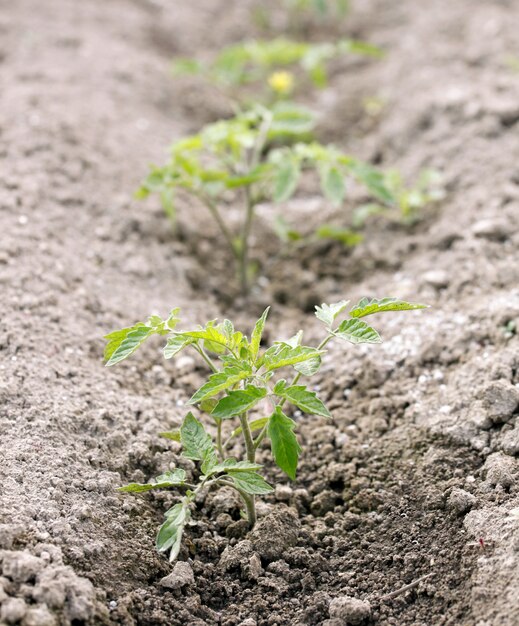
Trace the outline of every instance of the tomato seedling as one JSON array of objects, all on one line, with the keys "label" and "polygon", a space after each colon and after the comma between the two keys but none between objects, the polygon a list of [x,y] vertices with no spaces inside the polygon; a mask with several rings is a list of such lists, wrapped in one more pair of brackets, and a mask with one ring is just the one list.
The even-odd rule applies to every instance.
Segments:
[{"label": "tomato seedling", "polygon": [[[355,54],[377,58],[382,56],[381,50],[377,47],[362,41],[347,39],[342,39],[334,43],[325,43],[313,44],[280,37],[270,40],[252,40],[227,47],[208,63],[188,58],[177,59],[173,63],[173,75],[199,75],[222,90],[233,101],[242,102],[247,99],[237,88],[253,84],[257,86],[269,84],[270,90],[270,98],[284,98],[292,92],[296,82],[296,74],[308,76],[315,87],[322,88],[326,86],[328,77],[327,65],[332,59],[348,54]],[[255,92],[257,98],[258,88]]]},{"label": "tomato seedling", "polygon": [[[198,415],[205,414],[212,422],[214,439],[206,429],[202,420],[192,412],[187,413],[178,431],[162,433],[168,438],[181,443],[183,457],[199,463],[199,478],[196,484],[187,483],[186,470],[175,467],[145,484],[133,483],[120,488],[122,492],[141,493],[157,489],[181,488],[186,490],[181,500],[166,512],[166,520],[159,530],[156,544],[159,551],[169,551],[171,561],[178,556],[186,522],[190,519],[192,505],[197,494],[211,487],[231,487],[241,496],[250,526],[254,526],[256,519],[255,497],[269,494],[273,489],[261,474],[262,466],[257,463],[257,450],[264,439],[269,438],[274,462],[291,480],[295,479],[301,448],[295,433],[296,423],[285,406],[292,406],[308,414],[330,418],[330,413],[323,402],[299,379],[314,375],[320,368],[326,345],[334,338],[354,344],[382,342],[379,333],[361,318],[381,312],[423,309],[427,305],[405,302],[394,298],[372,299],[364,298],[346,314],[349,302],[345,301],[316,307],[316,316],[325,326],[325,336],[316,347],[304,345],[302,330],[290,339],[277,341],[265,349],[260,346],[269,308],[256,323],[249,338],[235,329],[228,319],[219,324],[213,321],[193,330],[177,331],[179,309],[174,309],[166,320],[154,315],[146,322],[113,332],[106,336],[105,358],[109,367],[131,356],[149,337],[157,334],[167,337],[163,355],[168,360],[186,349],[193,349],[211,370],[207,380],[190,398],[189,404],[198,408]],[[280,376],[281,371],[290,373],[291,381]],[[228,451],[232,446],[232,452],[241,452],[241,459]]]},{"label": "tomato seedling", "polygon": [[[303,170],[317,171],[323,196],[339,207],[345,199],[348,179],[356,181],[365,187],[370,197],[389,208],[394,207],[398,200],[386,184],[384,173],[368,164],[344,153],[331,145],[324,145],[310,139],[314,123],[313,117],[306,109],[281,101],[271,108],[257,106],[230,119],[205,126],[200,133],[181,140],[171,147],[171,157],[164,167],[153,167],[137,193],[137,197],[142,198],[152,193],[159,193],[166,212],[171,218],[175,219],[175,194],[180,190],[195,198],[205,206],[217,225],[234,259],[242,292],[245,296],[249,290],[252,272],[250,261],[250,241],[257,204],[264,202],[284,203],[296,192]],[[223,211],[231,203],[242,204],[242,219],[236,231]],[[323,225],[315,232],[318,237],[335,237],[333,228]]]}]

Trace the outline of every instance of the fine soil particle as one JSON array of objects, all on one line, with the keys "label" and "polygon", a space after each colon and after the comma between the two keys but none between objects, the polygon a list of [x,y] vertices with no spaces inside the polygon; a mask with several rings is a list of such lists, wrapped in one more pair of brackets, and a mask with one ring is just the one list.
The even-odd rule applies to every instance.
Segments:
[{"label": "fine soil particle", "polygon": [[[442,171],[447,197],[411,229],[378,219],[369,224],[364,242],[352,250],[322,242],[297,251],[281,249],[270,229],[275,209],[261,206],[252,252],[262,275],[248,304],[234,298],[229,259],[201,208],[179,198],[179,223],[175,234],[155,199],[140,204],[131,197],[150,162],[162,162],[167,143],[230,111],[222,97],[195,80],[171,80],[169,66],[172,55],[208,54],[247,35],[262,35],[259,21],[249,17],[259,4],[268,9],[272,33],[288,27],[280,4],[223,0],[188,3],[123,0],[71,3],[64,0],[0,2],[0,456],[0,623],[34,626],[122,625],[126,626],[340,624],[513,626],[519,622],[519,521],[513,510],[518,508],[519,265],[516,258],[519,241],[519,79],[515,67],[519,11],[517,1],[439,0],[425,7],[412,0],[355,2],[344,24],[296,22],[295,29],[317,42],[339,35],[362,37],[386,50],[382,61],[351,60],[336,65],[327,88],[302,99],[318,113],[320,137],[384,167],[398,167],[410,181],[425,166]],[[150,344],[132,361],[108,371],[101,364],[103,333],[179,305],[188,324],[226,315],[247,330],[267,302],[274,304],[267,337],[274,340],[306,327],[309,341],[319,333],[310,311],[316,303],[363,296],[391,295],[431,303],[431,310],[380,318],[383,346],[346,349],[332,343],[315,387],[334,415],[331,421],[295,414],[303,452],[296,482],[289,484],[271,461],[267,442],[259,452],[269,480],[280,484],[260,507],[258,527],[249,534],[234,494],[210,492],[199,497],[176,567],[154,551],[154,535],[176,493],[155,493],[144,497],[118,496],[113,489],[128,481],[144,481],[178,463],[193,475],[194,463],[179,460],[177,447],[156,434],[179,425],[188,396],[206,373],[194,359],[165,363]],[[284,217],[311,229],[326,218],[346,226],[351,207],[337,215],[318,196],[311,180],[288,206]],[[364,106],[369,99],[381,103],[376,115]]]}]

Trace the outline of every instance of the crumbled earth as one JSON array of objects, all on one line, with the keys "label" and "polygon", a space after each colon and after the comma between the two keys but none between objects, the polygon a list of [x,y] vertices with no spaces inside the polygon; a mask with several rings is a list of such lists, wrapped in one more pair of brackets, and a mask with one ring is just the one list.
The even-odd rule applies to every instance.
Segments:
[{"label": "crumbled earth", "polygon": [[[132,196],[149,163],[163,160],[167,143],[230,111],[227,101],[196,79],[172,80],[168,68],[173,55],[208,54],[247,35],[261,35],[260,22],[249,17],[258,3],[269,9],[271,33],[288,27],[278,2],[203,0],[189,4],[152,0],[73,3],[63,0],[0,2],[0,623],[26,626],[109,625],[189,625],[253,626],[341,624],[513,626],[519,622],[519,519],[511,512],[519,506],[519,262],[519,75],[517,71],[518,1],[438,0],[425,6],[412,0],[356,1],[344,24],[297,22],[299,31],[317,41],[343,34],[364,38],[387,50],[383,60],[352,59],[335,63],[327,89],[302,97],[318,114],[320,137],[384,167],[398,167],[410,181],[426,166],[443,173],[446,197],[411,228],[380,218],[369,224],[364,242],[352,250],[322,242],[296,252],[280,249],[270,227],[273,207],[261,206],[253,253],[262,274],[249,304],[229,292],[230,262],[200,207],[180,198],[178,231],[174,232],[155,199],[140,204]],[[314,339],[320,331],[309,311],[322,300],[392,295],[431,303],[430,310],[379,318],[385,344],[354,349],[333,344],[315,387],[334,415],[332,420],[296,415],[303,454],[296,482],[289,484],[269,459],[267,442],[260,454],[276,490],[259,508],[258,529],[248,534],[235,495],[225,491],[200,495],[176,567],[154,551],[154,534],[175,493],[156,493],[142,497],[118,496],[113,489],[126,481],[143,481],[179,463],[192,476],[195,464],[179,460],[177,445],[157,437],[157,432],[179,425],[187,397],[206,372],[190,355],[175,363],[161,361],[156,344],[144,347],[139,357],[108,372],[101,364],[103,333],[179,305],[188,324],[224,315],[249,328],[266,303],[274,303],[268,337],[288,336],[303,326]],[[345,226],[350,216],[327,207],[309,180],[302,195],[289,203],[285,218],[312,227],[327,217]],[[375,113],[364,103],[378,101]]]}]

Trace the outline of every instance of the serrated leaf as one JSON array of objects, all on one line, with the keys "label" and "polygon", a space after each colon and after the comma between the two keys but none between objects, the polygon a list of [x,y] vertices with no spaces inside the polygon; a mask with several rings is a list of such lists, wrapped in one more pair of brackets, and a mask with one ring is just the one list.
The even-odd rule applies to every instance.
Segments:
[{"label": "serrated leaf", "polygon": [[[263,429],[266,424],[268,423],[269,419],[268,417],[265,417],[254,420],[249,423],[249,428],[251,432],[255,432]],[[233,430],[230,436],[231,438],[240,435],[242,432],[242,428],[241,426]]]},{"label": "serrated leaf", "polygon": [[333,334],[338,337],[347,341],[353,344],[368,343],[381,343],[381,338],[378,332],[363,321],[356,319],[347,319],[342,322]]},{"label": "serrated leaf", "polygon": [[282,389],[278,392],[274,391],[278,395],[284,398],[297,407],[306,413],[313,415],[317,415],[325,417],[331,417],[331,414],[323,403],[317,396],[315,392],[310,391],[303,385],[296,385]]},{"label": "serrated leaf", "polygon": [[282,395],[282,393],[286,390],[287,386],[287,381],[284,379],[279,379],[274,386],[273,391],[274,395]]},{"label": "serrated leaf", "polygon": [[151,315],[148,319],[148,324],[146,325],[156,328],[164,323],[161,317],[157,315]]},{"label": "serrated leaf", "polygon": [[274,178],[273,200],[276,202],[283,202],[287,200],[292,196],[296,189],[300,174],[300,166],[292,159],[286,158],[283,164],[277,168]]},{"label": "serrated leaf", "polygon": [[168,338],[167,343],[163,350],[164,358],[169,359],[173,357],[179,353],[185,348],[195,342],[196,340],[188,337],[184,337],[181,335],[176,335]]},{"label": "serrated leaf", "polygon": [[320,368],[322,361],[320,356],[316,356],[298,364],[294,365],[294,369],[301,374],[305,376],[313,376]]},{"label": "serrated leaf", "polygon": [[183,501],[175,505],[166,512],[166,520],[159,529],[156,540],[156,547],[159,552],[170,550],[170,561],[174,561],[177,557],[180,550],[183,533],[186,523],[190,518],[190,512],[188,506],[188,502],[185,498]]},{"label": "serrated leaf", "polygon": [[278,406],[275,411],[270,417],[268,425],[268,435],[271,441],[272,451],[276,463],[293,481],[295,478],[299,455],[301,448],[293,431],[295,427],[295,422],[283,413]]},{"label": "serrated leaf", "polygon": [[303,331],[299,330],[296,334],[291,337],[283,342],[280,342],[288,345],[294,348],[301,345],[303,335]]},{"label": "serrated leaf", "polygon": [[323,352],[307,346],[299,346],[293,347],[286,343],[279,342],[267,350],[264,355],[262,362],[267,372],[272,371],[287,366],[295,366],[306,361],[320,357]]},{"label": "serrated leaf", "polygon": [[137,493],[141,493],[156,489],[170,488],[171,487],[180,486],[184,484],[186,479],[186,473],[182,468],[177,468],[173,470],[166,472],[147,483],[143,484],[139,483],[131,483],[125,486],[119,488],[116,490],[120,492]]},{"label": "serrated leaf", "polygon": [[195,418],[192,413],[188,413],[185,418],[180,430],[181,440],[183,448],[183,455],[189,459],[202,461],[201,471],[206,475],[217,463],[217,455],[210,435],[206,432],[202,423]]},{"label": "serrated leaf", "polygon": [[359,318],[376,313],[390,311],[394,311],[415,310],[428,308],[428,305],[417,303],[412,303],[394,298],[371,299],[367,298],[362,298],[356,306],[349,313],[352,318]]},{"label": "serrated leaf", "polygon": [[250,495],[264,495],[273,491],[273,489],[260,475],[255,472],[245,472],[235,472],[229,475],[231,479],[238,489],[239,489]]},{"label": "serrated leaf", "polygon": [[336,167],[331,167],[329,168],[324,168],[321,177],[321,184],[322,190],[327,199],[337,206],[343,202],[346,192],[345,187],[344,178],[340,172]]},{"label": "serrated leaf", "polygon": [[260,400],[266,396],[267,392],[266,388],[261,388],[251,385],[247,385],[245,389],[241,390],[230,391],[227,395],[219,400],[212,412],[212,416],[221,419],[227,419],[242,414],[251,408]]},{"label": "serrated leaf", "polygon": [[215,326],[214,321],[208,323],[205,328],[179,333],[179,335],[190,338],[194,340],[204,340],[204,346],[207,350],[216,354],[222,354],[227,350],[233,353],[241,348],[245,342],[244,335],[240,332],[235,332],[233,324],[229,320],[225,320],[220,324]]},{"label": "serrated leaf", "polygon": [[190,338],[194,340],[203,340],[207,349],[217,354],[224,352],[229,345],[229,339],[225,333],[216,327],[208,326],[204,329],[184,332],[179,335],[185,338]]},{"label": "serrated leaf", "polygon": [[111,366],[125,359],[138,349],[147,338],[155,332],[153,328],[142,323],[139,323],[131,327],[116,331],[105,336],[108,341],[105,351],[105,358],[107,358],[106,366]]},{"label": "serrated leaf", "polygon": [[166,431],[158,433],[160,437],[162,437],[173,441],[180,442],[181,442],[181,438],[179,429],[174,431]]},{"label": "serrated leaf", "polygon": [[245,363],[243,367],[235,366],[226,367],[221,371],[211,375],[208,380],[189,400],[189,404],[195,404],[207,398],[212,397],[225,390],[233,386],[237,383],[252,375],[250,367],[245,368]]},{"label": "serrated leaf", "polygon": [[341,300],[340,302],[329,304],[324,303],[320,306],[315,307],[316,311],[315,313],[316,317],[330,328],[335,320],[349,304],[349,300]]},{"label": "serrated leaf", "polygon": [[270,308],[271,307],[267,307],[260,318],[257,321],[251,334],[250,347],[250,352],[252,360],[255,361],[258,355],[259,350],[262,336],[266,321]]}]

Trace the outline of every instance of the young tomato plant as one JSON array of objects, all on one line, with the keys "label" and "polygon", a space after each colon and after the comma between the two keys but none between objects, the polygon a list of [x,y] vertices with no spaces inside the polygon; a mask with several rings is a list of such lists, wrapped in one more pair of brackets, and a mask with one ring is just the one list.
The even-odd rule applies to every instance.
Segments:
[{"label": "young tomato plant", "polygon": [[[392,208],[397,200],[385,183],[384,174],[375,168],[341,152],[333,146],[326,146],[311,140],[313,119],[309,111],[285,102],[280,103],[271,108],[257,106],[232,118],[206,126],[199,134],[181,140],[172,146],[170,159],[164,167],[153,167],[137,193],[140,198],[159,193],[166,212],[174,219],[175,213],[175,194],[180,190],[195,198],[205,206],[217,225],[234,259],[242,293],[247,294],[250,284],[252,269],[250,262],[250,240],[257,204],[268,201],[279,203],[287,201],[296,191],[303,170],[317,171],[324,196],[335,205],[341,205],[346,195],[346,179],[353,179],[362,184],[377,202]],[[234,230],[223,210],[231,202],[241,203],[243,211],[239,228]],[[323,237],[328,233],[320,231]]]},{"label": "young tomato plant", "polygon": [[201,76],[225,92],[230,99],[239,102],[244,100],[236,88],[252,84],[268,84],[270,88],[270,97],[275,99],[285,97],[291,93],[295,85],[295,73],[308,76],[314,85],[319,88],[326,86],[327,80],[327,63],[337,57],[350,53],[379,58],[382,54],[380,49],[365,42],[349,39],[342,39],[335,43],[326,43],[314,44],[295,41],[281,37],[265,41],[253,40],[227,47],[211,62],[205,63],[192,59],[177,59],[173,64],[174,75],[196,74]]},{"label": "young tomato plant", "polygon": [[[157,546],[159,551],[170,551],[170,559],[174,560],[179,552],[185,525],[191,514],[191,505],[199,492],[210,487],[231,487],[241,495],[250,527],[256,522],[255,497],[270,493],[273,488],[264,478],[256,458],[257,450],[264,438],[269,438],[274,462],[291,480],[295,479],[301,448],[295,433],[296,425],[285,405],[291,405],[308,414],[331,417],[326,405],[299,379],[312,376],[319,370],[326,346],[334,338],[353,344],[382,342],[379,333],[361,318],[381,312],[423,309],[425,305],[406,302],[394,298],[372,299],[364,298],[347,313],[348,301],[316,307],[316,316],[325,326],[324,338],[316,347],[302,344],[302,330],[288,340],[277,341],[264,350],[260,345],[268,313],[268,308],[256,323],[249,338],[235,329],[228,319],[219,324],[213,321],[193,330],[177,330],[179,309],[174,309],[166,320],[154,315],[146,322],[113,332],[106,336],[105,358],[109,367],[131,356],[149,337],[157,334],[167,337],[163,355],[168,360],[186,349],[193,349],[211,370],[206,382],[192,395],[189,404],[198,408],[198,415],[206,414],[213,424],[214,439],[206,429],[202,420],[191,412],[187,413],[179,430],[162,434],[182,444],[182,456],[200,463],[197,484],[188,483],[186,472],[179,467],[160,475],[147,484],[131,483],[118,491],[140,493],[155,489],[184,488],[185,492],[181,500],[166,512],[166,520],[158,531]],[[243,452],[241,459],[228,453],[230,446]],[[279,374],[289,374],[290,381]]]},{"label": "young tomato plant", "polygon": [[438,171],[425,169],[421,171],[416,184],[410,188],[406,187],[400,173],[396,170],[389,170],[384,175],[384,183],[394,199],[394,206],[388,211],[388,206],[377,203],[370,203],[362,205],[354,210],[352,222],[354,227],[361,228],[370,216],[385,214],[388,218],[406,225],[411,225],[420,220],[420,212],[425,206],[439,202],[446,196],[442,183],[442,176]]}]

